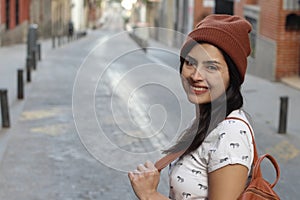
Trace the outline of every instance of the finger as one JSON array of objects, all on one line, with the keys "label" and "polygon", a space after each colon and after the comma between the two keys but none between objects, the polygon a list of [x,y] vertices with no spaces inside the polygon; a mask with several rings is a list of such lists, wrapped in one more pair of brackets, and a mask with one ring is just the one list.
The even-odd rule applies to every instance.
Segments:
[{"label": "finger", "polygon": [[132,172],[128,172],[128,176],[131,182],[132,181],[133,181],[135,177],[134,178],[134,173]]},{"label": "finger", "polygon": [[158,169],[156,168],[154,164],[150,161],[147,161],[145,164],[145,165],[148,169],[150,171],[154,173],[155,175],[155,173],[159,173]]},{"label": "finger", "polygon": [[143,174],[140,172],[141,171],[136,170],[128,172],[128,176],[131,181],[134,181],[136,179],[141,175]]},{"label": "finger", "polygon": [[147,168],[152,170],[156,170],[156,168],[152,162],[150,161],[146,161],[144,165],[146,166],[144,167],[148,167]]},{"label": "finger", "polygon": [[141,164],[137,166],[137,170],[140,172],[144,172],[148,170],[147,169],[144,165]]}]

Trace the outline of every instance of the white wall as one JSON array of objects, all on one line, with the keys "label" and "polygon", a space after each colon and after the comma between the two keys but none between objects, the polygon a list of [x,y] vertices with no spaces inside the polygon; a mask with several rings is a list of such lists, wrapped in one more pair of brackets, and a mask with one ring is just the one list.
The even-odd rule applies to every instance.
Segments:
[{"label": "white wall", "polygon": [[71,13],[71,18],[74,24],[75,31],[84,30],[86,27],[86,14],[84,6],[84,0],[72,0],[72,5],[73,5]]}]

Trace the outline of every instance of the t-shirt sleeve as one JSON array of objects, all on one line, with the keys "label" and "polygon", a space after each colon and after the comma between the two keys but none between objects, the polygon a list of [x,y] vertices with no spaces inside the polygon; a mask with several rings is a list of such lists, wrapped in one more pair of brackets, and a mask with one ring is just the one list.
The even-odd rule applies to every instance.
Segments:
[{"label": "t-shirt sleeve", "polygon": [[230,164],[240,164],[246,166],[248,169],[248,173],[250,172],[253,159],[253,149],[252,138],[251,133],[247,125],[243,122],[239,120],[226,120],[222,122],[223,127],[217,132],[218,136],[215,142],[211,147],[211,149],[208,154],[208,172],[211,172]]}]

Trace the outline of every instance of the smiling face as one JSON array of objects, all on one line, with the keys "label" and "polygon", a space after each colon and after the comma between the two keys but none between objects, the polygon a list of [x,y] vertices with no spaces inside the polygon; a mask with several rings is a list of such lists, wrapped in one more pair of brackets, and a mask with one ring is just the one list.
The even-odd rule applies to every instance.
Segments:
[{"label": "smiling face", "polygon": [[206,43],[196,44],[187,55],[183,64],[181,73],[182,81],[183,86],[189,100],[191,102],[195,104],[203,104],[211,102],[221,96],[225,92],[229,85],[230,78],[229,76],[228,67],[224,58],[220,50],[214,46]]}]

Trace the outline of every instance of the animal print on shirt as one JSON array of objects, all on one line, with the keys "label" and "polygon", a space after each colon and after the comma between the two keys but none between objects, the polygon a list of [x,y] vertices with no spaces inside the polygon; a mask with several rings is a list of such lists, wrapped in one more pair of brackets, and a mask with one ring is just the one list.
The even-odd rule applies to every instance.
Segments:
[{"label": "animal print on shirt", "polygon": [[[172,163],[170,169],[170,185],[171,185],[169,197],[173,200],[192,199],[207,200],[208,194],[208,173],[209,173],[229,164],[240,164],[246,166],[250,171],[253,159],[253,147],[251,134],[246,124],[238,120],[224,120],[207,136],[201,146],[196,150],[186,155]],[[247,119],[242,111],[236,110],[231,113],[228,117],[237,117],[247,121]]]}]

